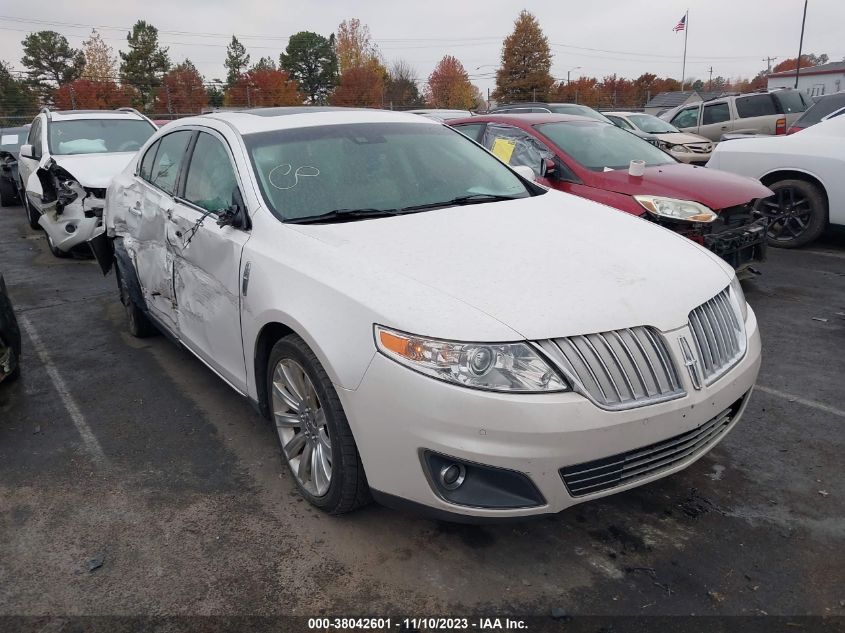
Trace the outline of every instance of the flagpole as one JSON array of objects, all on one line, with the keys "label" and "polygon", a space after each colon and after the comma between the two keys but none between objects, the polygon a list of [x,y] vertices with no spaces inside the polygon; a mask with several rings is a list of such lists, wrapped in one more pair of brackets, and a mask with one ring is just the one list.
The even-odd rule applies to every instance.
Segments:
[{"label": "flagpole", "polygon": [[688,9],[685,16],[684,24],[685,40],[683,60],[682,70],[682,74],[681,91],[683,91],[685,83],[685,67],[687,51],[687,42],[689,26]]}]

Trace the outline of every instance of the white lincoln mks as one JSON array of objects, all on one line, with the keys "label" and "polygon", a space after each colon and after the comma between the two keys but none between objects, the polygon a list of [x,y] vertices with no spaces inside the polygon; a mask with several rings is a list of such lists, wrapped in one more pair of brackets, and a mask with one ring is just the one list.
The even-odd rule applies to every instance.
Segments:
[{"label": "white lincoln mks", "polygon": [[303,497],[329,513],[347,512],[371,500],[462,520],[544,514],[642,484],[685,468],[723,439],[743,413],[760,367],[760,341],[756,320],[730,267],[707,250],[654,224],[598,204],[538,186],[453,129],[414,115],[381,111],[320,108],[282,108],[204,115],[170,123],[157,132],[107,190],[105,234],[92,245],[106,273],[114,265],[131,332],[139,337],[160,330],[189,349],[273,423],[282,454]]}]

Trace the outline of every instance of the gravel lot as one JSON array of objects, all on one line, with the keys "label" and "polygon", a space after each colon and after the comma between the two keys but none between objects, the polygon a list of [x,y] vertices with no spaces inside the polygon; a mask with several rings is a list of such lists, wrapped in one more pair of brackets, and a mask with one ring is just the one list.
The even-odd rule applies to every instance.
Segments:
[{"label": "gravel lot", "polygon": [[653,484],[531,522],[496,526],[459,526],[420,519],[376,506],[337,519],[323,515],[302,500],[282,466],[270,426],[197,360],[162,337],[136,341],[127,334],[113,276],[104,279],[93,260],[57,260],[50,255],[43,235],[26,227],[22,208],[0,209],[0,263],[24,330],[24,374],[18,383],[0,385],[0,614],[31,615],[463,614],[489,612],[653,615],[718,614],[845,615],[845,238],[836,233],[801,251],[771,250],[761,276],[744,284],[762,327],[764,359],[759,382],[744,419],[721,445],[686,471]]}]

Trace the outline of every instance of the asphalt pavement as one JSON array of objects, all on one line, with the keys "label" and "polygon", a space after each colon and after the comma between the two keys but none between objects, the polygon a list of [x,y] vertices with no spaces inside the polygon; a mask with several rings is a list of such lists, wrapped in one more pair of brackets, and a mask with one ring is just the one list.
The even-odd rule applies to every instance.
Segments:
[{"label": "asphalt pavement", "polygon": [[18,207],[0,209],[0,265],[21,322],[24,342],[22,379],[0,386],[0,615],[393,615],[480,613],[643,615],[845,615],[845,238],[836,233],[801,251],[771,250],[760,277],[744,283],[748,300],[758,316],[763,338],[763,368],[744,418],[719,447],[685,471],[643,487],[575,507],[553,517],[517,524],[470,526],[434,522],[375,506],[341,517],[325,516],[302,500],[282,465],[271,427],[250,406],[190,354],[161,336],[138,341],[127,334],[113,274],[105,279],[92,259],[54,259],[42,234],[29,229]]}]

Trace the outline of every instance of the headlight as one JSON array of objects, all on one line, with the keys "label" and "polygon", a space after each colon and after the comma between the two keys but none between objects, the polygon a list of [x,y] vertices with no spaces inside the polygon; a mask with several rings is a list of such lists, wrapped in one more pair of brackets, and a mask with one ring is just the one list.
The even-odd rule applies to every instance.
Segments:
[{"label": "headlight", "polygon": [[678,144],[669,144],[667,148],[671,151],[682,153],[686,153],[690,152],[690,151],[686,146]]},{"label": "headlight", "polygon": [[745,298],[744,293],[739,280],[735,274],[730,285],[731,293],[739,306],[743,321],[743,322],[747,320],[748,305]]},{"label": "headlight", "polygon": [[712,222],[718,217],[711,209],[697,202],[654,196],[644,196],[634,196],[635,200],[649,212],[659,216],[676,220],[707,223]]},{"label": "headlight", "polygon": [[493,391],[516,392],[554,392],[569,390],[568,386],[552,367],[530,346],[524,343],[470,343],[445,341],[416,336],[375,325],[375,338],[379,350],[391,359],[414,370],[435,378],[468,387]]}]

